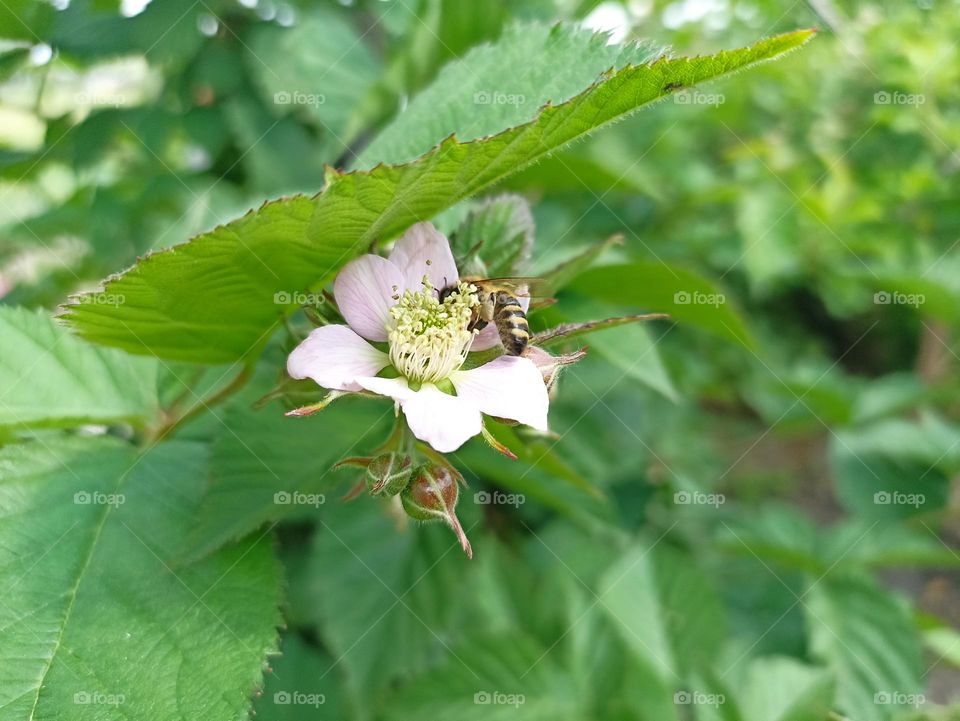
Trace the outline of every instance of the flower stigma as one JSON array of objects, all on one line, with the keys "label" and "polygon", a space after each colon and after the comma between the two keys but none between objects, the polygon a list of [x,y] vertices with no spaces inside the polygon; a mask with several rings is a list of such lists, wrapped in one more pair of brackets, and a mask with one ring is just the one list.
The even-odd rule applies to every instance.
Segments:
[{"label": "flower stigma", "polygon": [[465,362],[474,334],[468,327],[475,307],[479,304],[473,285],[459,282],[456,290],[440,302],[436,290],[425,276],[422,289],[415,292],[406,290],[389,312],[391,317],[388,327],[389,358],[396,370],[407,379],[420,383],[435,383],[446,379]]}]

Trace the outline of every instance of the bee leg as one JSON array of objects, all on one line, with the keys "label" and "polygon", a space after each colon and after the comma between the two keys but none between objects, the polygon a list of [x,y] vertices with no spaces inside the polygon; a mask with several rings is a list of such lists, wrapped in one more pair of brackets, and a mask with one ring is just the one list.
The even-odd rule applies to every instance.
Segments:
[{"label": "bee leg", "polygon": [[468,325],[468,330],[472,331],[474,330],[481,331],[486,328],[489,323],[488,321],[478,317],[474,320]]}]

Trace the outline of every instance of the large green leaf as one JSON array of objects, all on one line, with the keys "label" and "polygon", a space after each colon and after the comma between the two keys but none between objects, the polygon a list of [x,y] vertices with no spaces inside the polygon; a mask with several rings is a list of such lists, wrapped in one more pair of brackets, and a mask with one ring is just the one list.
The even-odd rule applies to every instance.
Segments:
[{"label": "large green leaf", "polygon": [[95,719],[236,719],[245,713],[268,651],[274,647],[279,620],[279,571],[267,539],[253,539],[231,546],[195,564],[179,565],[173,560],[183,555],[192,514],[199,500],[207,457],[202,446],[183,442],[167,443],[141,455],[128,445],[111,440],[74,438],[12,446],[0,452],[0,503],[5,521],[0,526],[0,629],[0,707],[4,719],[76,718]]},{"label": "large green leaf", "polygon": [[891,717],[917,699],[923,688],[919,639],[908,608],[867,578],[826,579],[812,587],[805,603],[810,634],[811,653],[830,667],[837,680],[837,704],[842,711],[852,718],[864,721],[882,721]]},{"label": "large green leaf", "polygon": [[0,335],[3,339],[3,355],[0,359],[0,426],[20,427],[39,426],[70,426],[85,423],[140,422],[157,412],[156,363],[142,358],[132,358],[116,351],[101,349],[79,340],[42,311],[0,307]]},{"label": "large green leaf", "polygon": [[[331,172],[323,192],[313,197],[297,196],[267,203],[258,210],[184,244],[148,256],[127,272],[106,282],[105,292],[124,296],[125,303],[114,307],[78,302],[69,307],[67,317],[88,339],[166,358],[205,362],[232,360],[259,349],[282,318],[298,306],[297,293],[322,287],[343,264],[375,242],[393,237],[414,222],[428,218],[577,139],[677,89],[725,75],[775,57],[804,44],[812,31],[799,31],[763,40],[751,47],[695,58],[663,59],[606,73],[569,101],[544,107],[533,120],[486,138],[464,143],[451,136],[418,159],[402,165],[379,165],[370,170],[339,174]],[[578,63],[573,53],[563,69]],[[561,68],[550,65],[550,73],[561,74]]]},{"label": "large green leaf", "polygon": [[394,163],[407,162],[426,152],[440,139],[452,134],[464,141],[475,140],[530,121],[545,103],[561,104],[594,83],[603,72],[653,61],[662,52],[647,44],[608,45],[606,35],[573,26],[534,24],[516,24],[509,28],[498,42],[477,46],[459,60],[446,66],[431,85],[421,93],[369,144],[353,166],[365,169],[379,162]]}]

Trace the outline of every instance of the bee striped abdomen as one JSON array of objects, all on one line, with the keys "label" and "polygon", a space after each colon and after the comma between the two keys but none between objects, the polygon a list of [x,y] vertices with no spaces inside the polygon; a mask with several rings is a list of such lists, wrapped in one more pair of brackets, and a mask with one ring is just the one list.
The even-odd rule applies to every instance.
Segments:
[{"label": "bee striped abdomen", "polygon": [[529,340],[529,327],[525,312],[514,297],[502,295],[496,309],[495,320],[504,349],[508,355],[519,356],[525,349]]}]

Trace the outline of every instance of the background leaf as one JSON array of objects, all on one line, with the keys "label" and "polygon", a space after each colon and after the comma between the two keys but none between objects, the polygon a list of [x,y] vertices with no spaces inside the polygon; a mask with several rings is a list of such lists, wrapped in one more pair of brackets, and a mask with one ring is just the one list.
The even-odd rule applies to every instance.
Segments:
[{"label": "background leaf", "polygon": [[572,290],[635,312],[659,311],[669,313],[678,323],[688,323],[735,342],[749,346],[754,344],[746,325],[738,312],[727,303],[727,294],[707,280],[687,270],[660,261],[606,266],[589,270],[578,277],[570,286]]},{"label": "background leaf", "polygon": [[74,717],[81,712],[97,718],[148,717],[164,720],[184,717],[234,718],[245,712],[249,697],[260,680],[265,655],[276,645],[280,575],[267,538],[251,538],[194,564],[178,565],[176,559],[184,554],[190,518],[199,498],[207,457],[201,445],[171,442],[140,455],[118,441],[73,438],[42,441],[6,448],[0,454],[0,502],[7,518],[19,519],[0,528],[4,594],[0,610],[0,626],[6,629],[0,641],[0,702],[7,718]]},{"label": "background leaf", "polygon": [[870,721],[892,718],[904,704],[902,700],[921,693],[923,668],[921,664],[919,645],[912,629],[912,620],[901,602],[883,593],[872,583],[863,579],[851,578],[820,583],[813,586],[806,606],[807,618],[811,628],[811,651],[814,656],[828,664],[837,676],[837,703],[839,708],[848,715]]},{"label": "background leaf", "polygon": [[0,363],[0,426],[18,427],[55,426],[73,426],[85,423],[111,423],[128,422],[143,426],[157,412],[158,401],[156,396],[157,365],[146,359],[135,359],[115,351],[98,348],[79,340],[42,311],[0,307],[0,333],[5,339],[3,359]]}]

